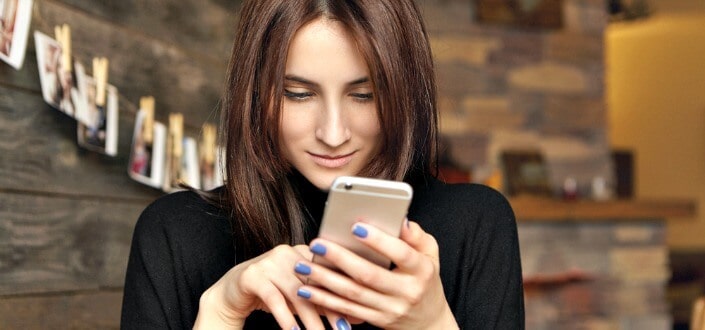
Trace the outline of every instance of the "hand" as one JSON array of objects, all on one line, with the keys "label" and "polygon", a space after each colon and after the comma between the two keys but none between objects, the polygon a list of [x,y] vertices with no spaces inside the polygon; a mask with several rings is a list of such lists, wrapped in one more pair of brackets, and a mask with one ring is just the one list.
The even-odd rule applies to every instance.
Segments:
[{"label": "hand", "polygon": [[306,300],[326,309],[333,310],[350,317],[364,320],[376,326],[391,329],[445,329],[458,328],[444,295],[439,272],[439,259],[438,246],[435,239],[414,222],[408,222],[403,228],[398,239],[368,224],[358,223],[353,226],[353,233],[358,240],[391,259],[397,267],[390,271],[378,266],[362,258],[339,245],[327,240],[317,239],[311,243],[312,251],[322,256],[341,270],[342,274],[302,259],[298,263],[308,265],[311,269],[308,276],[317,286],[303,285],[297,293]]},{"label": "hand", "polygon": [[324,329],[319,315],[325,314],[333,326],[341,319],[336,313],[318,308],[310,302],[296,297],[296,290],[305,283],[291,271],[295,266],[296,261],[301,259],[310,260],[312,255],[307,246],[303,245],[293,246],[281,245],[255,258],[239,264],[231,269],[201,296],[199,306],[199,311],[194,328],[212,329],[216,328],[229,329],[241,329],[244,325],[246,317],[256,310],[263,310],[271,313],[282,329],[300,329],[293,315],[298,314],[302,322],[307,329]]}]

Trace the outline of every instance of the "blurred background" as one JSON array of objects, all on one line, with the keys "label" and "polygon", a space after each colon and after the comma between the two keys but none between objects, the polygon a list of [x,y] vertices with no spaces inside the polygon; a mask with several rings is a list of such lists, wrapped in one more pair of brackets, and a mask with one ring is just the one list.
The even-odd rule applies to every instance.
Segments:
[{"label": "blurred background", "polygon": [[[429,29],[437,70],[443,151],[441,177],[448,182],[473,182],[491,185],[509,197],[518,219],[524,277],[528,329],[689,329],[694,299],[705,294],[705,114],[705,2],[697,0],[418,0]],[[118,327],[124,274],[133,226],[142,209],[165,192],[132,181],[126,172],[140,96],[155,96],[155,120],[166,123],[170,113],[183,113],[186,134],[198,139],[203,123],[217,123],[218,107],[240,1],[35,0],[25,63],[19,71],[0,62],[0,329]],[[79,148],[76,143],[76,121],[46,104],[42,99],[33,30],[53,36],[55,25],[71,26],[73,57],[88,65],[93,57],[104,56],[110,60],[109,81],[119,89],[120,100],[118,157],[109,157]]]}]

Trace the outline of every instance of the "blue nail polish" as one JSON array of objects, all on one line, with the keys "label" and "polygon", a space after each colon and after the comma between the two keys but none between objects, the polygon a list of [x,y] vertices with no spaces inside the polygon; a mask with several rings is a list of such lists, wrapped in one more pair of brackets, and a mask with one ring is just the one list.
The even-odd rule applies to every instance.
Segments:
[{"label": "blue nail polish", "polygon": [[302,275],[310,275],[311,273],[311,269],[308,265],[301,263],[296,263],[295,268],[295,272]]},{"label": "blue nail polish", "polygon": [[291,330],[301,330],[299,326],[293,326]]},{"label": "blue nail polish", "polygon": [[353,234],[358,237],[362,238],[366,238],[368,234],[368,232],[364,227],[357,225],[355,225],[353,229]]},{"label": "blue nail polish", "polygon": [[310,248],[310,250],[311,252],[317,255],[321,255],[321,256],[326,254],[326,248],[324,245],[317,243]]},{"label": "blue nail polish", "polygon": [[302,288],[297,290],[297,295],[300,297],[307,299],[311,298],[311,292],[305,289]]},{"label": "blue nail polish", "polygon": [[351,327],[347,320],[343,318],[339,318],[336,322],[336,329],[339,330],[351,330]]}]

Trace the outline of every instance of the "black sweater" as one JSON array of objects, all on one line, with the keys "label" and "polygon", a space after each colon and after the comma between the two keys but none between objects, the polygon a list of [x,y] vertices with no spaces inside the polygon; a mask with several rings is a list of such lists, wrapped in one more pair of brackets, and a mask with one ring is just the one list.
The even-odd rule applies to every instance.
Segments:
[{"label": "black sweater", "polygon": [[[431,178],[427,183],[414,185],[414,196],[409,212],[408,218],[419,223],[424,230],[436,238],[440,249],[440,272],[445,295],[456,320],[462,329],[524,329],[524,313],[521,268],[516,224],[512,208],[501,194],[484,186],[469,184],[446,184]],[[237,263],[230,222],[221,210],[209,204],[194,192],[178,192],[160,198],[145,209],[136,225],[126,274],[121,323],[122,329],[189,329],[193,327],[201,294]],[[306,232],[315,233],[307,238],[307,244],[316,234],[326,196],[306,181],[299,185],[307,207],[316,221]],[[246,328],[259,329],[279,329],[272,316],[263,312],[255,312],[247,320]],[[365,324],[353,328],[373,328]]]}]

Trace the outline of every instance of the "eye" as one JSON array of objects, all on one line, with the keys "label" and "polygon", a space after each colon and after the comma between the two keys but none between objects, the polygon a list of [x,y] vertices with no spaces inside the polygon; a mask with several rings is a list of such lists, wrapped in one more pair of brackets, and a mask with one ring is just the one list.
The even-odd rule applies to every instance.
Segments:
[{"label": "eye", "polygon": [[373,97],[373,93],[350,93],[349,95],[355,99],[356,101],[363,102],[367,102],[373,100],[374,96]]},{"label": "eye", "polygon": [[294,101],[304,101],[314,95],[312,92],[295,92],[285,89],[283,95],[287,98]]}]

